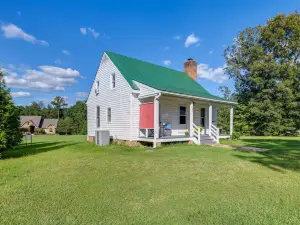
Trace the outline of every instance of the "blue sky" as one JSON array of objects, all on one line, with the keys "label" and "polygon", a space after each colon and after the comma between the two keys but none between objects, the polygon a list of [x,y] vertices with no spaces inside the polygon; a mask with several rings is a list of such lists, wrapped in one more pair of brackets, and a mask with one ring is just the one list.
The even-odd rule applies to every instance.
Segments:
[{"label": "blue sky", "polygon": [[234,1],[230,0],[224,1],[115,1],[10,1],[1,1],[0,14],[0,66],[6,73],[7,84],[11,87],[16,104],[25,105],[35,100],[42,100],[48,103],[55,95],[66,96],[68,104],[73,104],[79,99],[85,99],[92,83],[103,51],[108,50],[179,70],[183,70],[183,62],[188,58],[192,57],[201,65],[198,70],[199,76],[198,82],[213,94],[219,94],[217,89],[220,84],[233,88],[233,82],[228,80],[222,69],[225,63],[223,55],[224,46],[230,45],[238,32],[248,27],[266,23],[267,19],[273,17],[278,13],[291,13],[299,8],[299,1],[295,0]]}]

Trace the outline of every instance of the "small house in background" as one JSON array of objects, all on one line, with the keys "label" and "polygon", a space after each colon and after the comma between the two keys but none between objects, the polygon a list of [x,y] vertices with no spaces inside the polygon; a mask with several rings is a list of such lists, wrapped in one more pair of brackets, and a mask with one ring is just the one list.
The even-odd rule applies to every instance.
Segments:
[{"label": "small house in background", "polygon": [[37,130],[42,129],[43,129],[46,134],[55,134],[56,132],[57,125],[58,121],[58,119],[43,119],[42,116],[20,116],[20,125],[23,132],[28,132],[32,134],[34,134]]},{"label": "small house in background", "polygon": [[44,130],[46,134],[55,134],[56,132],[57,125],[58,121],[58,119],[44,119],[42,123],[42,127]]}]

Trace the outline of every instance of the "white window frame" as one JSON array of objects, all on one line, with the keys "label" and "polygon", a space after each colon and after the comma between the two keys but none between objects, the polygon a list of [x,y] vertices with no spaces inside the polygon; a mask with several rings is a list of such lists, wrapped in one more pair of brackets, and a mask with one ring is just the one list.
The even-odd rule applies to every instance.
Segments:
[{"label": "white window frame", "polygon": [[110,89],[112,90],[116,88],[116,77],[115,73],[112,73],[110,76]]},{"label": "white window frame", "polygon": [[96,89],[99,90],[100,88],[100,82],[101,81],[97,80],[96,85]]},{"label": "white window frame", "polygon": [[[106,119],[107,123],[111,123],[112,117],[112,112],[111,107],[109,107],[107,108]],[[110,112],[110,117],[109,114],[109,110]]]},{"label": "white window frame", "polygon": [[[100,128],[101,122],[101,112],[100,107],[98,104],[96,107],[96,127],[99,128]],[[99,108],[99,112],[98,110]],[[99,117],[98,115],[99,113]]]}]

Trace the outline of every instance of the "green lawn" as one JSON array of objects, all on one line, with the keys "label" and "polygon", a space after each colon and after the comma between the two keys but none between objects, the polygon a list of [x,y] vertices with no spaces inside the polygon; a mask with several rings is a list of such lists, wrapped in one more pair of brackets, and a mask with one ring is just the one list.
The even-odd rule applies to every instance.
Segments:
[{"label": "green lawn", "polygon": [[113,145],[106,147],[99,147],[85,141],[86,136],[35,136],[33,146],[23,146],[5,153],[0,161],[0,224],[300,224],[300,138],[246,138],[239,141],[221,141],[226,143],[268,148],[273,150],[264,153],[242,152],[223,148],[189,145],[173,145],[162,147],[153,152],[146,152],[147,148],[135,148]]}]

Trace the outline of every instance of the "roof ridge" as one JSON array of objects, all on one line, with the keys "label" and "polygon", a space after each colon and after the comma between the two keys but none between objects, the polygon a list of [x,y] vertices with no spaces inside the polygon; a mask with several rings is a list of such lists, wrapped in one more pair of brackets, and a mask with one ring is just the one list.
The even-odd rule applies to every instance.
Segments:
[{"label": "roof ridge", "polygon": [[104,51],[106,54],[107,52],[110,53],[124,57],[138,61],[139,61],[150,64],[156,66],[161,67],[165,69],[168,69],[169,70],[178,72],[186,74],[184,71],[182,71],[174,69],[160,65],[150,62],[142,60],[132,57],[131,57],[121,54],[109,51]]}]

